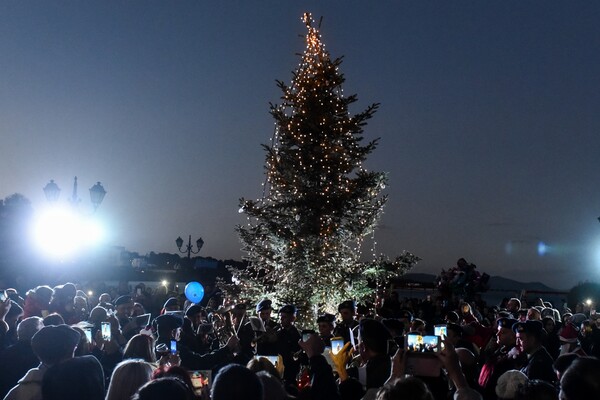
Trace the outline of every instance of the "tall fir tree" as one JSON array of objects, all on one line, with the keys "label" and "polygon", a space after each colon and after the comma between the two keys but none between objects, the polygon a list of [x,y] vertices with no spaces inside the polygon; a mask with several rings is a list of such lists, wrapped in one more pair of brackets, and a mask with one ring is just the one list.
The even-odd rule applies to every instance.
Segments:
[{"label": "tall fir tree", "polygon": [[406,252],[394,261],[387,261],[382,257],[367,263],[361,262],[361,246],[365,237],[373,232],[382,213],[386,198],[380,194],[386,184],[386,173],[366,171],[362,163],[375,148],[378,140],[363,144],[363,128],[380,105],[372,104],[361,113],[350,115],[348,106],[357,101],[356,95],[344,96],[342,88],[344,77],[339,70],[341,58],[331,59],[310,14],[304,14],[303,21],[307,27],[306,46],[299,68],[293,72],[292,86],[277,82],[283,93],[281,105],[271,105],[270,111],[275,120],[275,132],[271,143],[263,146],[266,151],[266,180],[264,198],[254,201],[242,199],[240,211],[248,215],[248,224],[237,228],[250,267],[243,270],[231,270],[234,283],[221,285],[237,301],[255,301],[268,296],[279,305],[290,303],[298,308],[300,321],[310,323],[320,311],[336,312],[338,302],[350,299],[361,301],[373,294],[373,284],[406,271],[418,258]]}]

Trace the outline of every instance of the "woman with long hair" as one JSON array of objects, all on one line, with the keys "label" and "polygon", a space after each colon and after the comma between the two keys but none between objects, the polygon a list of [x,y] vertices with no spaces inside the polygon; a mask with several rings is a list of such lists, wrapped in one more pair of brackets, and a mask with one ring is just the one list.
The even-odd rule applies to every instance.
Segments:
[{"label": "woman with long hair", "polygon": [[112,374],[107,394],[105,400],[129,400],[136,393],[138,389],[151,380],[154,367],[148,362],[138,359],[129,359],[123,361],[117,365]]},{"label": "woman with long hair", "polygon": [[136,334],[128,341],[124,349],[123,359],[141,359],[147,362],[152,363],[156,363],[156,356],[154,350],[154,340],[151,336],[143,334]]}]

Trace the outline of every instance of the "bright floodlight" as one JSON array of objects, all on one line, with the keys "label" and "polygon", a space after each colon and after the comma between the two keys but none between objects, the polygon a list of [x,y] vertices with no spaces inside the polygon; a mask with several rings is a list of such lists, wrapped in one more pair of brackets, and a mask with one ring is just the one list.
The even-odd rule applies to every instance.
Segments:
[{"label": "bright floodlight", "polygon": [[165,280],[163,280],[162,283],[162,285],[166,287],[168,284],[169,283]]},{"label": "bright floodlight", "polygon": [[51,257],[63,259],[74,255],[91,247],[99,242],[103,236],[103,230],[101,225],[90,217],[85,217],[70,208],[56,207],[52,207],[42,212],[37,219],[34,228],[34,239],[36,244],[44,254]]},{"label": "bright floodlight", "polygon": [[587,306],[591,306],[592,304],[592,300],[588,298],[586,301],[585,300]]}]

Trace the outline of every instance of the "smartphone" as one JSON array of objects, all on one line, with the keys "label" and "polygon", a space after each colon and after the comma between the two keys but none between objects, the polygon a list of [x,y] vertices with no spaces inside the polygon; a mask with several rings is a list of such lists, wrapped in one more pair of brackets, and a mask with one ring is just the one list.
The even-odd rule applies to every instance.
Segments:
[{"label": "smartphone", "polygon": [[317,333],[313,330],[303,330],[302,333],[302,339],[305,343],[309,339],[311,335],[315,334]]},{"label": "smartphone", "polygon": [[269,360],[274,366],[277,366],[278,362],[278,356],[266,355],[257,355],[256,354],[255,359],[265,358]]},{"label": "smartphone", "polygon": [[92,332],[91,328],[86,328],[84,329],[83,329],[88,342],[91,344],[92,342]]},{"label": "smartphone", "polygon": [[171,340],[170,347],[170,353],[174,355],[177,354],[177,341],[175,340]]},{"label": "smartphone", "polygon": [[344,346],[344,339],[341,337],[335,337],[331,339],[331,349],[333,354],[338,354]]},{"label": "smartphone", "polygon": [[443,324],[441,325],[434,325],[434,335],[442,337],[442,339],[446,337],[447,335],[447,325]]},{"label": "smartphone", "polygon": [[441,347],[441,341],[439,336],[431,335],[424,336],[416,334],[409,334],[405,336],[405,350],[409,352],[416,353],[436,353],[440,351]]},{"label": "smartphone", "polygon": [[211,385],[212,377],[212,372],[209,370],[196,370],[189,372],[193,387],[194,391],[197,395],[201,395],[204,389],[209,389]]},{"label": "smartphone", "polygon": [[3,302],[6,300],[7,296],[5,291],[1,291],[3,292],[0,292],[0,301]]},{"label": "smartphone", "polygon": [[103,340],[108,341],[112,340],[111,339],[111,323],[109,322],[102,322],[101,325],[101,332]]}]

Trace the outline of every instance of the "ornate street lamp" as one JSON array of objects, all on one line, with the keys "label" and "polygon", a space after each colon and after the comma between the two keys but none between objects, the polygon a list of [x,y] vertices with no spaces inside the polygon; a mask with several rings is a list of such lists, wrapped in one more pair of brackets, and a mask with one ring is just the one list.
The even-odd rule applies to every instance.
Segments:
[{"label": "ornate street lamp", "polygon": [[[107,193],[99,181],[93,187],[89,189],[91,202],[95,212],[102,202],[106,194]],[[61,190],[55,182],[52,179],[43,189],[45,195],[47,200],[52,203],[56,202],[58,200]],[[74,177],[73,190],[72,195],[69,199],[69,201],[73,206],[77,206],[80,201],[77,195],[77,177]]]},{"label": "ornate street lamp", "polygon": [[176,244],[180,253],[184,254],[187,252],[188,261],[192,260],[191,259],[191,254],[198,254],[200,251],[204,243],[204,241],[200,237],[196,242],[197,251],[193,251],[193,247],[191,243],[191,235],[189,235],[188,243],[186,246],[185,251],[181,249],[183,245],[184,240],[180,237],[179,236],[176,240]]}]

